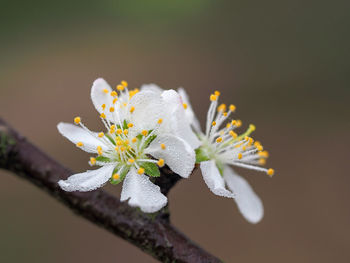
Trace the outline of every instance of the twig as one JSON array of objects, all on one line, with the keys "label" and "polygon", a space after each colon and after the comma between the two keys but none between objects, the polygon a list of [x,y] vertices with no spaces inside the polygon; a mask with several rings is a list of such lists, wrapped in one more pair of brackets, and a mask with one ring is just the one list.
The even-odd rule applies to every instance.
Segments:
[{"label": "twig", "polygon": [[[41,188],[46,191],[55,198],[61,201],[79,215],[87,219],[96,224],[101,226],[114,233],[118,236],[128,241],[159,260],[165,262],[189,262],[193,263],[216,262],[221,262],[220,260],[199,247],[190,240],[173,226],[169,221],[169,214],[165,208],[161,213],[151,214],[142,213],[139,209],[130,207],[126,202],[121,202],[115,197],[102,190],[98,190],[86,193],[76,192],[66,192],[60,189],[57,183],[60,179],[65,179],[73,173],[67,169],[38,149],[10,127],[7,123],[0,119],[0,168],[11,171]],[[180,177],[169,170],[165,168],[161,170],[162,176],[155,181],[160,186],[163,193],[167,194],[173,185],[178,181]]]}]

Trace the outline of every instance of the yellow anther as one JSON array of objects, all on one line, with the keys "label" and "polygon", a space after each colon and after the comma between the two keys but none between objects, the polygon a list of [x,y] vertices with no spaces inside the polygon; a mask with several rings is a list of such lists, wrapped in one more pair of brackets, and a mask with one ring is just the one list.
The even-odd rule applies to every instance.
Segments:
[{"label": "yellow anther", "polygon": [[101,113],[100,117],[104,119],[106,118],[106,117],[105,113]]},{"label": "yellow anther", "polygon": [[159,167],[163,167],[164,165],[164,159],[159,159],[157,163]]},{"label": "yellow anther", "polygon": [[231,123],[227,123],[226,126],[227,130],[228,129],[231,127]]},{"label": "yellow anther", "polygon": [[136,161],[134,159],[130,159],[127,161],[131,164],[132,164]]},{"label": "yellow anther", "polygon": [[99,155],[102,155],[102,147],[101,146],[97,146],[97,151]]},{"label": "yellow anther", "polygon": [[136,93],[136,92],[132,90],[130,91],[129,92],[129,98],[132,98]]},{"label": "yellow anther", "polygon": [[129,123],[127,124],[128,128],[132,128],[134,126],[133,123]]},{"label": "yellow anther", "polygon": [[226,111],[225,113],[224,111],[223,116],[227,117],[228,113]]},{"label": "yellow anther", "polygon": [[133,148],[129,145],[127,147],[128,152],[129,151]]},{"label": "yellow anther", "polygon": [[273,176],[275,172],[274,169],[271,168],[267,170],[267,174],[270,176]]},{"label": "yellow anther", "polygon": [[258,160],[260,161],[258,161],[260,165],[265,165],[266,163],[266,159],[262,158],[260,159]]},{"label": "yellow anther", "polygon": [[242,149],[244,152],[246,150],[246,146],[243,146]]},{"label": "yellow anther", "polygon": [[222,104],[218,106],[217,111],[220,112],[224,112],[226,109],[226,104]]},{"label": "yellow anther", "polygon": [[261,151],[263,152],[258,152],[258,154],[259,156],[266,157],[266,159],[269,155],[267,151]]},{"label": "yellow anther", "polygon": [[123,153],[126,149],[124,146],[121,146],[120,149]]},{"label": "yellow anther", "polygon": [[106,107],[106,104],[102,104],[102,106],[101,106],[104,111]]},{"label": "yellow anther", "polygon": [[163,121],[164,120],[160,118],[159,120],[158,118],[158,124],[161,124]]},{"label": "yellow anther", "polygon": [[147,136],[148,135],[148,131],[146,130],[142,130],[141,133],[143,136]]},{"label": "yellow anther", "polygon": [[129,144],[129,140],[126,139],[124,142],[125,145],[128,145]]},{"label": "yellow anther", "polygon": [[247,136],[246,135],[244,139],[246,140],[244,141],[249,141],[249,137]]},{"label": "yellow anther", "polygon": [[185,103],[183,103],[183,108],[186,109],[188,108],[188,105]]},{"label": "yellow anther", "polygon": [[216,122],[214,120],[212,123],[212,126],[215,126],[216,124]]},{"label": "yellow anther", "polygon": [[116,141],[116,143],[119,147],[120,146],[124,143],[119,139]]},{"label": "yellow anther", "polygon": [[258,141],[255,141],[254,144],[255,147],[257,147],[262,144]]},{"label": "yellow anther", "polygon": [[122,107],[126,107],[127,105],[128,104],[124,102],[122,105],[124,106]]},{"label": "yellow anther", "polygon": [[238,135],[236,135],[238,134],[233,131],[231,130],[230,129],[229,133],[233,138],[237,138]]},{"label": "yellow anther", "polygon": [[137,140],[137,138],[135,136],[133,139],[132,137],[132,141],[134,144]]},{"label": "yellow anther", "polygon": [[223,142],[221,141],[223,140],[222,137],[218,137],[216,140],[217,143]]},{"label": "yellow anther", "polygon": [[104,137],[104,133],[102,132],[101,131],[98,135],[99,139],[100,138]]},{"label": "yellow anther", "polygon": [[125,80],[121,81],[121,85],[125,87],[129,86],[128,85],[127,81],[123,81]]},{"label": "yellow anther", "polygon": [[79,117],[75,117],[74,119],[74,123],[77,124],[79,124],[81,122],[81,118]]},{"label": "yellow anther", "polygon": [[114,124],[110,126],[111,131],[112,130],[115,130],[116,126]]},{"label": "yellow anther", "polygon": [[216,91],[214,92],[215,96],[220,96],[221,93],[218,91]]},{"label": "yellow anther", "polygon": [[115,110],[115,108],[114,107],[110,107],[109,111],[112,112],[116,111]]},{"label": "yellow anther", "polygon": [[135,107],[133,105],[130,109],[130,112],[133,113],[135,109]]},{"label": "yellow anther", "polygon": [[118,173],[114,173],[116,174],[112,174],[114,175],[112,176],[114,180],[119,180],[120,176]]},{"label": "yellow anther", "polygon": [[248,146],[251,146],[253,144],[254,140],[253,138],[249,138],[249,141]]},{"label": "yellow anther", "polygon": [[111,96],[116,97],[118,95],[116,91],[112,91],[110,94]]},{"label": "yellow anther", "polygon": [[121,135],[123,133],[122,129],[117,129],[116,133],[119,135]]},{"label": "yellow anther", "polygon": [[124,135],[127,135],[128,133],[128,129],[126,129],[123,131]]},{"label": "yellow anther", "polygon": [[213,94],[211,95],[210,96],[210,100],[212,101],[216,101],[217,100],[217,96]]},{"label": "yellow anther", "polygon": [[242,159],[243,156],[242,153],[239,153],[238,155],[238,159]]},{"label": "yellow anther", "polygon": [[145,169],[141,167],[141,168],[138,169],[138,174],[140,175],[144,174],[145,170]]},{"label": "yellow anther", "polygon": [[114,98],[113,100],[113,104],[115,104],[117,102],[118,98]]},{"label": "yellow anther", "polygon": [[231,123],[232,125],[236,125],[237,123],[237,121],[236,120],[232,120]]},{"label": "yellow anther", "polygon": [[118,91],[120,91],[124,90],[125,87],[123,85],[119,85],[116,87]]},{"label": "yellow anther", "polygon": [[263,150],[263,146],[261,145],[260,145],[256,146],[256,147],[258,151],[262,151]]},{"label": "yellow anther", "polygon": [[107,94],[109,93],[108,89],[103,89],[103,92]]},{"label": "yellow anther", "polygon": [[232,112],[234,112],[236,108],[236,106],[232,104],[229,106],[229,110]]},{"label": "yellow anther", "polygon": [[160,145],[161,149],[165,150],[166,149],[166,145],[163,143],[161,144]]},{"label": "yellow anther", "polygon": [[254,124],[250,124],[249,127],[250,132],[251,131],[255,131],[256,130],[256,126]]},{"label": "yellow anther", "polygon": [[77,142],[76,145],[78,147],[82,147],[84,144],[81,142]]},{"label": "yellow anther", "polygon": [[114,150],[118,152],[119,151],[119,147],[117,145],[114,149],[116,149]]},{"label": "yellow anther", "polygon": [[237,120],[236,126],[238,127],[242,126],[242,121],[241,120]]},{"label": "yellow anther", "polygon": [[92,157],[90,157],[90,163],[91,165],[95,165],[96,163],[96,158]]}]

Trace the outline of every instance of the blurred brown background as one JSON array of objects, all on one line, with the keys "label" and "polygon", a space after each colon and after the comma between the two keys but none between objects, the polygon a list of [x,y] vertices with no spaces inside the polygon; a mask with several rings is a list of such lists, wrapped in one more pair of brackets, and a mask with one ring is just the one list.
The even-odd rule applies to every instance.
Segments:
[{"label": "blurred brown background", "polygon": [[[349,154],[350,109],[349,72],[349,24],[349,1],[216,1],[212,0],[144,1],[63,1],[1,1],[0,20],[0,115],[37,145],[66,166],[76,171],[88,170],[88,155],[78,150],[57,132],[56,125],[59,121],[70,121],[79,114],[90,128],[98,128],[99,120],[90,100],[90,88],[94,78],[103,77],[113,86],[125,78],[133,88],[152,81],[167,89],[182,86],[187,89],[196,112],[204,123],[211,91],[218,89],[223,93],[221,100],[237,105],[236,118],[242,119],[244,124],[254,123],[258,127],[254,137],[262,141],[271,154],[268,165],[275,168],[277,175],[272,179],[260,173],[238,170],[248,179],[265,204],[265,218],[257,225],[248,224],[239,213],[233,201],[215,196],[206,187],[199,172],[180,182],[172,191],[169,198],[174,224],[203,247],[228,262],[350,262]],[[40,190],[11,174],[0,170],[0,262],[155,262],[155,260],[124,241],[80,218]],[[120,186],[108,187],[108,191],[120,194]]]}]

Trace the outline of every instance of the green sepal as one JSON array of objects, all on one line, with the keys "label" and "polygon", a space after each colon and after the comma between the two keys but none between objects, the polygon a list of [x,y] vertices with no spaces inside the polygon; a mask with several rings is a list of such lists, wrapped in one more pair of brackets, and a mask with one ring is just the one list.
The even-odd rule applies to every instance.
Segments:
[{"label": "green sepal", "polygon": [[145,169],[145,174],[147,174],[149,176],[154,177],[158,177],[160,176],[160,172],[158,167],[155,163],[145,162],[143,163],[142,163],[141,167]]},{"label": "green sepal", "polygon": [[208,161],[210,159],[203,149],[202,148],[198,148],[195,150],[196,156],[196,163],[199,163],[204,161]]},{"label": "green sepal", "polygon": [[157,136],[153,134],[154,135],[152,135],[147,139],[145,143],[145,147],[147,147]]},{"label": "green sepal", "polygon": [[[144,143],[144,147],[146,148],[157,136],[154,134],[150,136]],[[144,135],[140,134],[135,137],[140,141],[142,140],[143,136]],[[152,130],[150,130],[149,129],[148,134],[152,132]]]},{"label": "green sepal", "polygon": [[111,136],[107,133],[105,135],[113,145],[116,145],[116,143]]},{"label": "green sepal", "polygon": [[116,185],[123,181],[125,177],[129,171],[130,168],[128,166],[124,166],[122,170],[119,175],[120,175],[120,176],[118,180],[114,180],[113,177],[113,175],[119,171],[120,167],[117,166],[113,171],[112,175],[109,180],[109,181],[111,184]]},{"label": "green sepal", "polygon": [[222,177],[223,175],[224,165],[220,162],[216,161],[216,165],[221,175]]},{"label": "green sepal", "polygon": [[96,159],[96,161],[103,162],[110,162],[110,159],[106,157],[102,156],[97,156]]},{"label": "green sepal", "polygon": [[124,120],[123,123],[123,130],[128,129],[128,124],[126,120]]}]

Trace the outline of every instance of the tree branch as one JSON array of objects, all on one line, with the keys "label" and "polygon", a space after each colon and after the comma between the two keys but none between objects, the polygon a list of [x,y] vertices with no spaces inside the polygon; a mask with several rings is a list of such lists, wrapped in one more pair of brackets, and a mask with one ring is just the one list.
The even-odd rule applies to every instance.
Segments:
[{"label": "tree branch", "polygon": [[[148,214],[142,213],[139,209],[130,207],[126,202],[121,202],[115,197],[102,190],[98,190],[86,193],[78,192],[66,192],[60,189],[57,183],[60,179],[65,179],[73,173],[64,167],[41,151],[14,130],[2,120],[0,118],[0,168],[6,169],[31,182],[47,192],[55,198],[61,201],[79,215],[123,238],[159,260],[165,262],[189,262],[193,263],[216,262],[221,262],[220,260],[199,247],[190,240],[173,226],[169,221],[169,214],[166,207],[163,212],[152,214]],[[170,189],[181,178],[172,172],[167,167],[161,170],[162,176],[155,181],[160,186],[163,193],[167,194]]]}]

